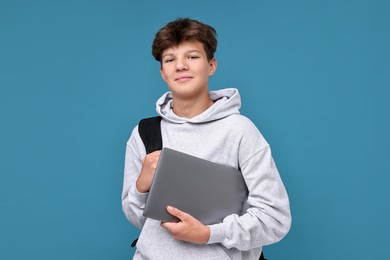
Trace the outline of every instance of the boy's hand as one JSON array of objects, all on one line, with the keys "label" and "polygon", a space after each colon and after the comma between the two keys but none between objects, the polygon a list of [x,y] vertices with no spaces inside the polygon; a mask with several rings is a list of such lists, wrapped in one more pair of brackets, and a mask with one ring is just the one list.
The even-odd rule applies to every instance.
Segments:
[{"label": "boy's hand", "polygon": [[161,226],[171,232],[172,236],[176,239],[198,244],[203,244],[207,243],[210,237],[210,231],[209,227],[203,224],[189,214],[179,210],[179,209],[169,206],[168,205],[167,209],[170,214],[176,217],[180,220],[178,223],[168,222],[161,223]]},{"label": "boy's hand", "polygon": [[152,181],[159,158],[161,151],[159,150],[148,154],[144,157],[144,158],[142,162],[142,167],[141,172],[137,180],[136,185],[138,191],[142,193],[147,192],[150,190],[151,185]]}]

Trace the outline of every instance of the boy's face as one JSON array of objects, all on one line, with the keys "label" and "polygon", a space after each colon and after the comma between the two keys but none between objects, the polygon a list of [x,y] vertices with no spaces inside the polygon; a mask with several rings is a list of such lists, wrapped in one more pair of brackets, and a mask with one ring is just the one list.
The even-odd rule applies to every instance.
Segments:
[{"label": "boy's face", "polygon": [[174,97],[187,99],[192,98],[196,98],[197,94],[204,93],[204,91],[208,91],[208,79],[216,70],[216,66],[217,64],[215,58],[209,61],[208,61],[207,56],[202,43],[195,41],[184,41],[178,45],[164,50],[162,54],[162,63],[160,71],[162,78],[166,82]]}]

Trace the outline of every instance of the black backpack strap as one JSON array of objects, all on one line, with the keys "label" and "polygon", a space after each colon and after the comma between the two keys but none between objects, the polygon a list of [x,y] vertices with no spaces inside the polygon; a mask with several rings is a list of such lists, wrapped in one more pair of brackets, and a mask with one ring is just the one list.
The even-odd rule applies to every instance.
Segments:
[{"label": "black backpack strap", "polygon": [[143,142],[145,146],[146,152],[148,154],[153,152],[157,150],[161,150],[162,148],[161,122],[162,117],[161,119],[160,115],[155,117],[147,118],[141,120],[138,125],[138,131]]},{"label": "black backpack strap", "polygon": [[[161,119],[160,115],[155,117],[147,118],[141,120],[138,125],[138,131],[141,138],[144,144],[145,148],[147,154],[151,153],[157,150],[161,150],[162,148],[161,122],[162,117]],[[138,238],[132,242],[131,247],[135,247],[137,243],[138,239]]]}]

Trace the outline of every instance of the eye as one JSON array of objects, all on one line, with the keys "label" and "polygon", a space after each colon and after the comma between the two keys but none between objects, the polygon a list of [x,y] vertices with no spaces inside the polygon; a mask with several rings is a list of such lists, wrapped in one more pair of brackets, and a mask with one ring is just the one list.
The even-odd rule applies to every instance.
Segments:
[{"label": "eye", "polygon": [[200,57],[196,55],[191,55],[190,54],[189,59],[197,59]]},{"label": "eye", "polygon": [[165,59],[164,62],[165,63],[169,63],[173,61],[175,59],[171,58],[167,58],[169,59]]}]

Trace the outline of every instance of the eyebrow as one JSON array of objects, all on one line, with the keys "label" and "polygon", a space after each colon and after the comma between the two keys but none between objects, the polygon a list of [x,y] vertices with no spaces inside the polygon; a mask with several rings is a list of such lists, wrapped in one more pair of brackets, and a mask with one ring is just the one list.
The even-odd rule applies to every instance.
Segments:
[{"label": "eyebrow", "polygon": [[[186,50],[185,54],[188,54],[192,52],[202,53],[198,50],[196,49],[192,49],[187,51]],[[163,55],[162,58],[163,58],[167,56],[176,56],[172,53],[167,53]]]}]

